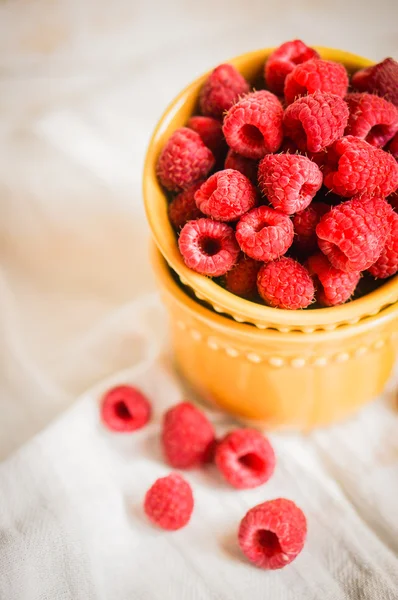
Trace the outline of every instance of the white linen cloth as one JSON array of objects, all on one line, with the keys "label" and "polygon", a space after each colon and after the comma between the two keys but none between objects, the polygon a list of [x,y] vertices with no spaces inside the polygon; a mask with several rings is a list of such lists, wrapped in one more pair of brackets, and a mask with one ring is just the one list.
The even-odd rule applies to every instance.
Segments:
[{"label": "white linen cloth", "polygon": [[[230,55],[294,38],[344,48],[379,60],[387,55],[398,56],[397,5],[387,0],[372,4],[357,2],[270,1],[166,2],[16,0],[0,4],[0,257],[0,600],[244,599],[398,599],[398,421],[393,383],[385,396],[346,423],[304,437],[271,435],[279,458],[275,475],[265,487],[248,492],[235,492],[223,484],[212,469],[186,474],[194,488],[196,507],[190,527],[169,535],[149,525],[141,511],[142,496],[155,478],[169,471],[162,461],[158,443],[159,420],[163,409],[185,395],[172,370],[165,330],[165,316],[153,291],[147,252],[148,243],[140,189],[143,154],[151,131],[163,107],[190,79]],[[293,565],[277,573],[263,573],[246,563],[236,546],[236,528],[246,510],[258,502],[279,495],[294,499],[308,515],[309,533],[306,549]],[[141,386],[154,401],[154,419],[146,429],[132,436],[110,435],[99,423],[97,406],[102,392],[113,383],[128,381]],[[234,425],[224,416],[212,413],[220,433]]]}]

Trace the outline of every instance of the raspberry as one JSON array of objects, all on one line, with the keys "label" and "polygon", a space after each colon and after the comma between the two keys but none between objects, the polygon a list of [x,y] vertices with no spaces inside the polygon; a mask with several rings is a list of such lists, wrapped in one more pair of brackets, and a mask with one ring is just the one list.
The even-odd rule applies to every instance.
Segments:
[{"label": "raspberry", "polygon": [[387,148],[388,151],[392,154],[396,161],[398,161],[398,133],[396,133],[392,140],[390,142]]},{"label": "raspberry", "polygon": [[102,399],[101,412],[101,417],[104,424],[113,431],[124,432],[131,432],[140,429],[148,422],[151,412],[151,406],[147,398],[137,389],[128,385],[122,385],[114,388],[107,392]]},{"label": "raspberry", "polygon": [[372,145],[382,147],[394,136],[398,129],[398,109],[391,103],[380,97],[373,94],[362,93],[353,93],[347,95],[345,99],[348,105],[350,113],[345,135],[352,135],[364,139]]},{"label": "raspberry", "polygon": [[243,76],[231,64],[222,64],[217,67],[209,76],[202,87],[199,98],[200,109],[202,114],[216,118],[221,119],[224,113],[243,95],[249,93],[249,85]]},{"label": "raspberry", "polygon": [[324,168],[324,185],[339,195],[348,198],[365,192],[370,195],[375,192],[386,197],[398,187],[398,165],[390,154],[369,144],[365,141],[352,136],[346,136],[336,141],[328,151],[327,161]]},{"label": "raspberry", "polygon": [[355,73],[352,78],[352,86],[356,89],[362,92],[370,92],[378,95],[398,106],[398,62],[391,58],[387,58],[379,63],[361,70]]},{"label": "raspberry", "polygon": [[319,247],[335,268],[348,272],[359,272],[372,266],[378,259],[386,242],[390,227],[388,220],[392,210],[386,201],[380,198],[375,197],[367,199],[353,199],[334,207],[326,214],[322,218],[316,228]]},{"label": "raspberry", "polygon": [[285,100],[289,104],[293,102],[298,97],[313,93],[318,90],[322,92],[328,92],[336,95],[342,97],[346,95],[348,87],[348,76],[345,67],[341,64],[335,62],[318,59],[311,59],[301,64],[297,65],[291,73],[286,77],[284,89]]},{"label": "raspberry", "polygon": [[330,206],[322,202],[314,202],[304,210],[294,215],[292,219],[295,233],[294,244],[297,250],[304,253],[308,253],[311,252],[317,248],[317,244],[316,227],[322,216],[330,210]]},{"label": "raspberry", "polygon": [[217,445],[215,455],[215,463],[219,470],[227,481],[234,487],[238,489],[254,488],[266,482],[272,476],[275,466],[275,456],[273,448],[267,438],[257,431],[252,429],[237,429],[226,435]]},{"label": "raspberry", "polygon": [[168,208],[169,219],[176,230],[180,229],[189,221],[198,219],[203,215],[199,209],[197,208],[194,196],[196,192],[203,183],[199,182],[186,190],[181,192],[173,199]]},{"label": "raspberry", "polygon": [[144,506],[145,513],[153,523],[166,530],[177,530],[183,528],[189,521],[193,512],[194,500],[191,487],[185,479],[176,473],[172,473],[167,476],[157,479],[145,495]]},{"label": "raspberry", "polygon": [[300,264],[291,258],[285,257],[280,258],[280,259],[265,265],[260,269],[257,280],[258,292],[265,302],[270,306],[278,308],[293,310],[307,307],[313,301],[314,295],[314,286],[311,278],[307,270]]},{"label": "raspberry", "polygon": [[186,189],[201,179],[205,177],[215,164],[215,160],[213,154],[204,144],[200,136],[193,130],[184,127],[176,130],[166,143],[159,157],[157,164],[157,175],[162,185],[170,191],[177,191],[181,189]]},{"label": "raspberry", "polygon": [[316,193],[321,187],[323,178],[319,167],[313,162],[309,158],[295,154],[278,154],[276,155],[266,155],[260,163],[258,175],[259,185],[261,190],[273,207],[287,214],[292,214],[298,211],[305,209],[311,202]]},{"label": "raspberry", "polygon": [[214,118],[203,116],[192,116],[189,120],[186,126],[199,134],[203,142],[212,152],[215,157],[222,155],[226,145],[222,130],[222,126],[220,122]]},{"label": "raspberry", "polygon": [[247,95],[232,107],[224,118],[223,131],[228,144],[234,151],[247,157],[256,160],[262,158],[265,154],[275,152],[282,143],[283,135],[282,127],[283,115],[283,108],[277,97],[270,92],[262,90]]},{"label": "raspberry", "polygon": [[298,99],[286,109],[284,117],[284,126],[285,134],[294,141],[300,150],[318,153],[326,148],[344,134],[344,130],[348,122],[349,112],[347,105],[341,97],[330,93],[317,91],[310,95]]},{"label": "raspberry", "polygon": [[245,256],[225,275],[225,286],[227,290],[236,295],[245,298],[251,298],[257,293],[257,276],[261,263]]},{"label": "raspberry", "polygon": [[267,86],[272,92],[279,95],[283,95],[285,79],[288,74],[299,64],[313,58],[319,58],[317,51],[307,46],[300,40],[285,42],[272,53],[265,64],[265,72],[264,74]]},{"label": "raspberry", "polygon": [[226,169],[215,173],[199,188],[195,194],[195,200],[198,208],[205,214],[218,221],[234,221],[240,217],[255,206],[257,198],[256,188],[252,184],[245,176],[238,171],[231,169]]},{"label": "raspberry", "polygon": [[305,543],[307,531],[307,524],[305,516],[301,510],[290,500],[280,498],[262,503],[250,509],[240,523],[238,537],[240,548],[247,558],[258,567],[272,570],[282,568],[292,562],[302,550]]},{"label": "raspberry", "polygon": [[240,172],[248,178],[253,184],[257,184],[257,175],[258,165],[257,161],[252,160],[242,156],[230,149],[227,154],[224,165],[224,169],[233,169]]},{"label": "raspberry", "polygon": [[243,252],[253,259],[266,262],[283,255],[291,245],[293,241],[294,232],[292,223],[288,216],[281,212],[267,206],[261,206],[252,210],[241,218],[236,227],[236,239]]},{"label": "raspberry", "polygon": [[376,263],[369,268],[369,272],[376,278],[383,279],[395,275],[398,271],[398,214],[393,211],[389,217],[390,231],[384,248]]},{"label": "raspberry", "polygon": [[353,294],[361,276],[359,272],[353,272],[347,273],[332,266],[326,256],[321,253],[317,253],[310,257],[305,265],[313,279],[315,285],[317,301],[323,306],[334,306],[346,302]]},{"label": "raspberry", "polygon": [[174,406],[167,411],[164,416],[162,434],[162,441],[164,453],[169,464],[176,468],[188,468],[202,464],[208,460],[215,441],[215,436],[213,428],[205,415],[197,408],[188,402],[183,402]]},{"label": "raspberry", "polygon": [[210,219],[203,218],[195,221],[191,221],[186,224],[181,231],[179,239],[179,248],[186,265],[191,269],[201,274],[216,277],[223,275],[233,267],[237,260],[239,255],[239,247],[236,241],[233,229],[224,223],[216,222]]}]

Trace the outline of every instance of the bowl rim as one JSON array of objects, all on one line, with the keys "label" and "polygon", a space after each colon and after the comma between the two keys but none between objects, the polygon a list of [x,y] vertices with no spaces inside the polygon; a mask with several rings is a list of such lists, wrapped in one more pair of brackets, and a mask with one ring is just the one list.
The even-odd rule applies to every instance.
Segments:
[{"label": "bowl rim", "polygon": [[[234,295],[209,278],[190,270],[185,264],[179,252],[175,233],[169,221],[167,211],[167,197],[156,177],[156,163],[165,134],[170,124],[189,100],[193,105],[199,90],[209,71],[185,87],[169,104],[157,124],[150,140],[145,159],[143,182],[143,196],[148,221],[156,244],[170,266],[180,278],[182,284],[190,287],[199,300],[204,300],[209,303],[215,312],[227,314],[238,322],[248,322],[260,328],[276,328],[283,332],[298,330],[308,332],[315,330],[330,330],[346,324],[352,324],[377,313],[387,306],[398,302],[398,276],[386,282],[382,286],[360,298],[339,306],[307,310],[292,310],[278,309],[252,302]],[[342,61],[349,70],[362,68],[375,63],[369,59],[337,49],[314,46],[323,59]],[[242,54],[226,61],[236,66],[239,70],[244,64],[259,67],[275,48],[266,48]]]}]

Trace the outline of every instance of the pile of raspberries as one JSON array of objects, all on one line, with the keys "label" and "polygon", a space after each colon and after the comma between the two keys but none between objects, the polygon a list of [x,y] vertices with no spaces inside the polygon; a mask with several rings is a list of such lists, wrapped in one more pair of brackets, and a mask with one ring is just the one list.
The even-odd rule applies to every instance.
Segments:
[{"label": "pile of raspberries", "polygon": [[[274,472],[276,461],[274,450],[269,440],[258,431],[248,428],[235,429],[220,439],[216,439],[214,428],[203,412],[190,402],[181,402],[164,413],[161,434],[161,442],[165,460],[173,469],[185,470],[214,463],[226,483],[237,489],[255,488],[267,482]],[[304,547],[307,531],[307,521],[302,511],[293,501],[283,498],[266,501],[250,509],[240,522],[237,535],[241,550],[252,563],[263,569],[280,569],[292,562]],[[171,531],[181,529],[189,523],[194,509],[194,498],[191,486],[186,479],[176,472],[171,473],[156,480],[146,493],[143,504],[146,515],[158,527]],[[106,393],[102,399],[101,408],[101,418],[106,427],[112,431],[129,433],[143,428],[149,421],[151,414],[151,404],[147,397],[138,389],[129,385],[119,385]]]},{"label": "pile of raspberries", "polygon": [[354,293],[362,273],[366,271],[376,279],[386,279],[398,272],[398,63],[391,58],[355,73],[350,80],[344,65],[320,58],[317,52],[298,39],[283,44],[270,55],[264,67],[265,89],[251,92],[251,86],[232,65],[222,64],[213,71],[202,86],[198,100],[201,116],[191,116],[185,127],[177,129],[164,146],[157,161],[157,175],[160,182],[173,196],[169,205],[169,218],[177,233],[180,252],[187,266],[198,273],[215,278],[229,291],[239,296],[283,309],[304,309],[316,301],[318,306],[332,306],[346,302]]}]

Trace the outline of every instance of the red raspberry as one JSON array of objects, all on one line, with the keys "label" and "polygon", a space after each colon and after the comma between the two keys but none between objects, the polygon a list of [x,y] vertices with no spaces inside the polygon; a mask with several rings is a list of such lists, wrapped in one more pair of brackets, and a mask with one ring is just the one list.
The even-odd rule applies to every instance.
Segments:
[{"label": "red raspberry", "polygon": [[298,97],[314,93],[315,91],[328,92],[343,97],[346,95],[348,87],[348,76],[345,67],[339,63],[318,59],[311,59],[301,64],[297,65],[291,73],[286,77],[284,89],[285,99],[288,104],[292,103]]},{"label": "red raspberry", "polygon": [[308,253],[314,251],[317,247],[316,227],[322,216],[330,210],[330,206],[322,202],[314,202],[304,210],[294,215],[292,219],[295,233],[294,244],[297,250],[304,253]]},{"label": "red raspberry", "polygon": [[195,194],[195,200],[198,208],[205,214],[218,221],[234,221],[254,207],[257,199],[257,193],[256,189],[248,179],[240,172],[232,169],[226,169],[215,173],[206,181],[202,185]]},{"label": "red raspberry", "polygon": [[200,109],[203,115],[206,115],[221,119],[224,113],[243,95],[249,93],[249,85],[243,76],[237,71],[235,67],[229,64],[221,64],[210,74],[202,87],[199,98]]},{"label": "red raspberry", "polygon": [[398,133],[396,133],[392,140],[390,142],[387,148],[388,151],[392,154],[396,161],[398,161]]},{"label": "red raspberry", "polygon": [[128,385],[122,385],[114,388],[107,392],[102,399],[101,412],[101,417],[104,424],[113,431],[124,432],[131,432],[140,429],[148,422],[151,412],[151,406],[147,398],[137,389]]},{"label": "red raspberry", "polygon": [[275,155],[266,155],[260,163],[258,173],[259,185],[260,189],[274,208],[282,211],[287,214],[291,214],[304,209],[309,205],[317,192],[321,187],[323,178],[319,167],[307,157],[294,154],[279,154]]},{"label": "red raspberry", "polygon": [[254,488],[266,482],[273,474],[275,467],[275,456],[273,448],[267,438],[257,431],[252,429],[237,429],[226,435],[217,445],[215,455],[215,463],[219,470],[227,481],[234,487],[238,489]]},{"label": "red raspberry", "polygon": [[252,160],[242,156],[230,149],[227,154],[224,165],[224,169],[233,169],[238,171],[247,177],[253,184],[257,184],[257,175],[258,165],[257,161]]},{"label": "red raspberry", "polygon": [[292,223],[289,217],[283,213],[267,206],[261,206],[252,210],[241,218],[236,227],[236,239],[243,252],[253,259],[266,262],[282,256],[286,252],[293,242],[294,232]]},{"label": "red raspberry", "polygon": [[225,276],[225,286],[227,290],[236,295],[245,298],[251,298],[257,293],[257,276],[261,263],[258,262],[244,255],[239,261]]},{"label": "red raspberry", "polygon": [[334,306],[346,302],[353,294],[361,276],[359,272],[352,272],[348,273],[335,268],[331,264],[324,254],[319,252],[308,259],[306,266],[313,279],[315,285],[317,301],[323,306]]},{"label": "red raspberry", "polygon": [[203,183],[199,182],[176,196],[169,205],[168,209],[169,219],[176,230],[180,229],[189,221],[198,219],[203,216],[203,215],[196,205],[195,198],[195,193]]},{"label": "red raspberry", "polygon": [[364,139],[372,145],[382,147],[394,136],[398,129],[398,109],[391,103],[382,98],[372,94],[362,93],[353,93],[347,95],[345,99],[348,105],[350,113],[345,135],[352,135]]},{"label": "red raspberry", "polygon": [[384,248],[376,263],[369,268],[369,272],[376,278],[383,279],[395,275],[398,271],[398,214],[393,211],[389,217],[390,231]]},{"label": "red raspberry", "polygon": [[314,296],[314,286],[311,278],[308,272],[302,265],[291,258],[283,257],[278,260],[269,263],[265,265],[260,269],[257,280],[258,292],[265,302],[270,306],[278,308],[293,310],[305,308],[312,303]]},{"label": "red raspberry", "polygon": [[167,476],[157,479],[150,489],[147,491],[144,502],[144,509],[146,514],[153,523],[166,530],[177,530],[183,528],[189,521],[193,512],[194,500],[191,487],[185,479],[176,473],[172,473]]},{"label": "red raspberry", "polygon": [[179,248],[186,265],[191,269],[201,274],[216,277],[223,275],[233,267],[237,260],[239,255],[239,247],[235,238],[234,230],[226,224],[214,221],[210,219],[203,218],[198,220],[188,222],[181,231],[179,239]]},{"label": "red raspberry", "polygon": [[348,272],[359,272],[372,266],[378,259],[385,245],[390,229],[388,219],[392,210],[386,201],[380,198],[375,197],[367,199],[353,199],[334,207],[326,214],[322,218],[316,228],[319,247],[335,268]]},{"label": "red raspberry", "polygon": [[214,430],[212,425],[201,411],[193,405],[188,402],[182,402],[172,407],[165,413],[163,422],[162,439],[163,448],[166,458],[170,465],[176,468],[188,468],[200,465],[209,459],[215,440]]},{"label": "red raspberry", "polygon": [[204,144],[200,136],[193,130],[184,127],[176,130],[166,143],[159,157],[157,164],[157,175],[162,185],[171,191],[177,191],[181,189],[186,189],[201,179],[205,178],[214,165],[215,161],[213,154]]},{"label": "red raspberry", "polygon": [[221,122],[211,117],[201,116],[192,116],[189,120],[186,126],[199,134],[203,142],[212,152],[215,157],[219,157],[225,149],[226,145],[222,130]]},{"label": "red raspberry", "polygon": [[280,149],[281,153],[293,154],[297,154],[304,155],[314,162],[321,168],[325,164],[326,160],[326,149],[316,153],[305,150],[300,150],[297,145],[294,141],[286,137]]},{"label": "red raspberry", "polygon": [[283,116],[283,108],[277,97],[268,91],[262,90],[247,95],[232,107],[224,118],[223,131],[228,144],[234,151],[247,157],[256,160],[262,158],[265,154],[277,151],[282,142],[283,136],[282,126]]},{"label": "red raspberry", "polygon": [[386,197],[398,187],[398,165],[390,154],[369,144],[365,141],[352,136],[346,136],[336,141],[328,151],[327,161],[324,168],[324,185],[339,195],[347,198],[364,193],[371,194],[375,192]]},{"label": "red raspberry", "polygon": [[284,117],[284,128],[286,135],[294,141],[300,150],[318,153],[326,148],[344,134],[344,130],[348,122],[349,112],[347,105],[341,97],[334,94],[317,91],[310,95],[298,99],[286,109]]},{"label": "red raspberry", "polygon": [[398,106],[398,62],[391,58],[387,58],[379,63],[361,70],[355,73],[352,78],[352,86],[356,89],[362,92],[370,92],[378,95]]},{"label": "red raspberry", "polygon": [[300,40],[296,40],[283,43],[269,57],[265,64],[265,72],[264,74],[267,86],[272,92],[278,95],[283,95],[285,79],[288,74],[298,65],[310,59],[319,58],[317,51],[307,46]]}]

